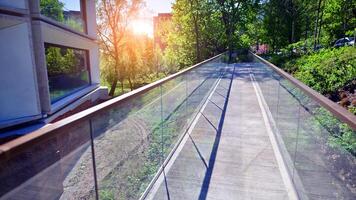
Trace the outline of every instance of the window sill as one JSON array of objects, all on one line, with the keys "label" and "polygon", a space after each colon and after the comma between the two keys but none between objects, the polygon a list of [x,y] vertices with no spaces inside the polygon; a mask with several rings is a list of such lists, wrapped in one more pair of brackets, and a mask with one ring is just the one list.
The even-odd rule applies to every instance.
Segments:
[{"label": "window sill", "polygon": [[47,17],[40,14],[32,14],[33,18],[33,19],[42,21],[46,23],[56,27],[81,36],[91,40],[95,40],[97,39],[91,36],[87,34],[89,33],[79,31],[72,28],[71,27]]},{"label": "window sill", "polygon": [[68,105],[72,103],[83,96],[98,88],[99,86],[99,84],[94,84],[96,85],[90,85],[87,87],[80,90],[75,93],[65,97],[62,99],[56,102],[51,105],[51,111],[47,114],[51,115]]},{"label": "window sill", "polygon": [[29,14],[29,10],[27,9],[21,8],[7,7],[0,5],[0,13],[2,13],[12,15],[18,16],[27,15]]}]

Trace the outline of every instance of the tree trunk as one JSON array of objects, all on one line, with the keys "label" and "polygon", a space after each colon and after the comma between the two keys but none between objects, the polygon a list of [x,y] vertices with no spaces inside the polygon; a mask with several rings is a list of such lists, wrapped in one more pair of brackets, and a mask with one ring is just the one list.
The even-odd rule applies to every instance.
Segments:
[{"label": "tree trunk", "polygon": [[307,15],[306,23],[305,38],[304,52],[308,51],[307,50],[307,43],[309,28],[309,18]]},{"label": "tree trunk", "polygon": [[197,14],[194,14],[194,11],[193,0],[190,0],[191,11],[193,16],[194,30],[195,35],[195,39],[196,45],[195,43],[196,49],[196,62],[200,62],[201,61],[200,44],[200,36],[198,22],[198,18]]},{"label": "tree trunk", "polygon": [[158,79],[159,75],[160,69],[158,62],[156,64],[156,76]]},{"label": "tree trunk", "polygon": [[295,21],[293,18],[292,22],[291,33],[291,44],[294,43],[294,42],[295,38],[294,40],[295,34]]},{"label": "tree trunk", "polygon": [[120,81],[121,85],[121,92],[124,93],[124,81],[122,81],[124,80]]},{"label": "tree trunk", "polygon": [[317,39],[318,35],[318,28],[319,18],[321,6],[322,0],[319,0],[318,2],[318,6],[317,11],[315,23],[314,36],[314,50],[316,50],[317,43],[318,37]]},{"label": "tree trunk", "polygon": [[[293,44],[294,42],[295,28],[295,23],[294,19],[292,19],[291,26],[291,33],[290,40],[290,44]],[[294,54],[294,50],[293,52],[294,48],[292,48],[291,47],[290,52],[293,57]]]},{"label": "tree trunk", "polygon": [[289,6],[291,21],[291,31],[290,40],[290,44],[294,43],[295,39],[295,23],[296,25],[295,19],[296,21],[295,5],[293,1],[294,0],[289,1],[290,5]]},{"label": "tree trunk", "polygon": [[129,79],[128,77],[128,81],[130,86],[130,90],[133,91],[133,84],[130,77]]},{"label": "tree trunk", "polygon": [[111,87],[109,92],[109,96],[113,97],[115,93],[115,91],[117,84],[118,80],[116,79],[112,82]]},{"label": "tree trunk", "polygon": [[232,43],[232,32],[231,28],[232,30],[231,26],[233,26],[229,23],[228,27],[227,28],[228,45],[229,63],[233,62],[232,61],[233,48]]},{"label": "tree trunk", "polygon": [[317,44],[320,44],[320,38],[322,26],[323,20],[324,10],[325,2],[323,2],[323,6],[321,10],[321,13],[319,25],[319,29],[317,35]]},{"label": "tree trunk", "polygon": [[195,33],[196,41],[196,57],[197,63],[201,61],[200,50],[200,46],[199,42],[200,44],[199,37],[200,37],[199,34],[198,25],[196,20],[194,20]]}]

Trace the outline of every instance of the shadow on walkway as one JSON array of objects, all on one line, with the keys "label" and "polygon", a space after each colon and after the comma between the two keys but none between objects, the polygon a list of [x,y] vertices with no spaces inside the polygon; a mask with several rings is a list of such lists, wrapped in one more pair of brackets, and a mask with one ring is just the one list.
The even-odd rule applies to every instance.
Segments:
[{"label": "shadow on walkway", "polygon": [[[207,167],[207,169],[200,192],[199,196],[199,200],[205,200],[207,196],[208,190],[210,183],[214,167],[217,154],[219,146],[221,135],[225,117],[226,112],[230,94],[233,78],[234,76],[235,66],[231,74],[230,81],[229,85],[227,89],[227,96],[226,94],[224,105],[222,109],[222,113],[220,117],[219,123],[217,128],[213,127],[216,129],[216,134],[209,160],[208,165],[206,165],[206,163],[204,159],[203,159],[199,150],[195,145],[196,149],[203,161]],[[206,118],[211,125],[213,126],[213,125],[207,117],[203,114],[201,115]],[[212,104],[216,105],[220,110],[221,108],[214,103]],[[224,96],[217,92],[215,92],[222,96]],[[195,144],[193,140],[192,139],[193,144]]]}]

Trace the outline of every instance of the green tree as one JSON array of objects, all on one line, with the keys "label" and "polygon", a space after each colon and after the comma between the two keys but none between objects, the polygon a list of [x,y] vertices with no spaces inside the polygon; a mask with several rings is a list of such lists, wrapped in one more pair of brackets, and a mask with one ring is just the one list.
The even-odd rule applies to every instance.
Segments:
[{"label": "green tree", "polygon": [[[127,74],[122,55],[123,50],[126,48],[126,44],[124,38],[127,32],[129,21],[135,17],[140,9],[143,5],[141,0],[101,0],[97,2],[97,11],[98,33],[100,40],[100,45],[101,55],[105,56],[109,56],[111,58],[105,59],[114,63],[105,66],[104,70],[110,68],[107,72],[104,72],[105,76],[103,77],[111,77],[106,81],[110,81],[110,85],[111,85],[109,93],[110,97],[114,95],[115,91],[118,81],[120,81],[123,89],[124,80],[127,78]],[[114,73],[110,75],[107,73]]]},{"label": "green tree", "polygon": [[41,0],[40,2],[41,14],[56,20],[57,21],[62,22],[64,21],[64,17],[63,12],[64,4],[58,0]]},{"label": "green tree", "polygon": [[218,52],[224,51],[226,38],[225,35],[219,12],[216,12],[216,3],[208,0],[177,0],[173,5],[173,21],[167,38],[168,42],[168,47],[165,52],[165,57],[168,64],[172,66],[172,68],[181,68],[203,60]]},{"label": "green tree", "polygon": [[263,3],[263,15],[264,26],[261,27],[265,33],[264,37],[266,42],[272,47],[273,51],[286,47],[291,44],[296,43],[300,41],[304,41],[305,47],[309,47],[313,46],[316,50],[317,45],[321,43],[325,46],[331,46],[334,44],[335,40],[347,36],[353,36],[356,24],[355,9],[356,5],[355,1],[349,0],[270,0]]},{"label": "green tree", "polygon": [[64,74],[68,74],[78,72],[79,62],[75,55],[74,50],[70,49],[66,49],[64,50],[58,47],[50,47],[46,48],[46,56],[47,70],[49,74],[54,75],[59,74],[57,75]]},{"label": "green tree", "polygon": [[325,36],[329,44],[333,44],[335,40],[348,35],[346,33],[353,33],[356,26],[356,2],[351,0],[325,0],[325,7],[323,11],[324,13],[322,28],[325,32]]},{"label": "green tree", "polygon": [[232,58],[232,53],[237,44],[242,44],[240,36],[246,31],[246,26],[249,21],[251,15],[256,14],[253,12],[258,6],[259,0],[217,0],[218,9],[221,14],[221,18],[225,29],[225,33],[227,40],[227,46],[229,53],[229,60],[233,59]]},{"label": "green tree", "polygon": [[297,0],[270,0],[264,4],[264,24],[263,28],[265,29],[266,37],[266,42],[271,46],[273,51],[277,50],[302,39],[304,33],[304,37],[309,34],[310,25],[311,17],[308,15],[310,7],[314,0],[309,1]]}]

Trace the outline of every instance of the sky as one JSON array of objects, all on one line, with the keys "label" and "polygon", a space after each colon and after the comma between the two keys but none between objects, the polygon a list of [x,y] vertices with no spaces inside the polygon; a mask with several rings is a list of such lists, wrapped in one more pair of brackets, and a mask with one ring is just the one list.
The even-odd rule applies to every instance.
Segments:
[{"label": "sky", "polygon": [[146,0],[146,5],[148,9],[153,11],[154,13],[155,14],[160,13],[171,12],[171,7],[172,3],[176,0]]},{"label": "sky", "polygon": [[151,37],[153,37],[153,17],[157,15],[159,13],[168,13],[172,11],[171,7],[175,0],[143,0],[146,4],[146,8],[140,14],[139,19],[135,20],[132,24],[132,27],[135,33],[140,34],[145,34]]},{"label": "sky", "polygon": [[64,3],[64,6],[65,10],[78,10],[79,12],[80,8],[80,0],[60,0],[60,2]]},{"label": "sky", "polygon": [[[132,27],[134,31],[138,34],[146,34],[151,37],[153,37],[153,16],[155,16],[159,13],[168,13],[172,11],[171,7],[175,0],[142,0],[146,3],[146,8],[141,12],[137,20],[134,20],[131,24]],[[65,10],[80,10],[80,0],[61,0],[59,1],[65,4]]]},{"label": "sky", "polygon": [[[171,7],[172,3],[176,0],[144,0],[144,2],[146,2],[147,9],[151,11],[155,14],[160,13],[171,12]],[[70,10],[79,10],[80,8],[80,0],[60,0],[61,3],[62,1],[65,5],[65,9],[66,8]]]}]

